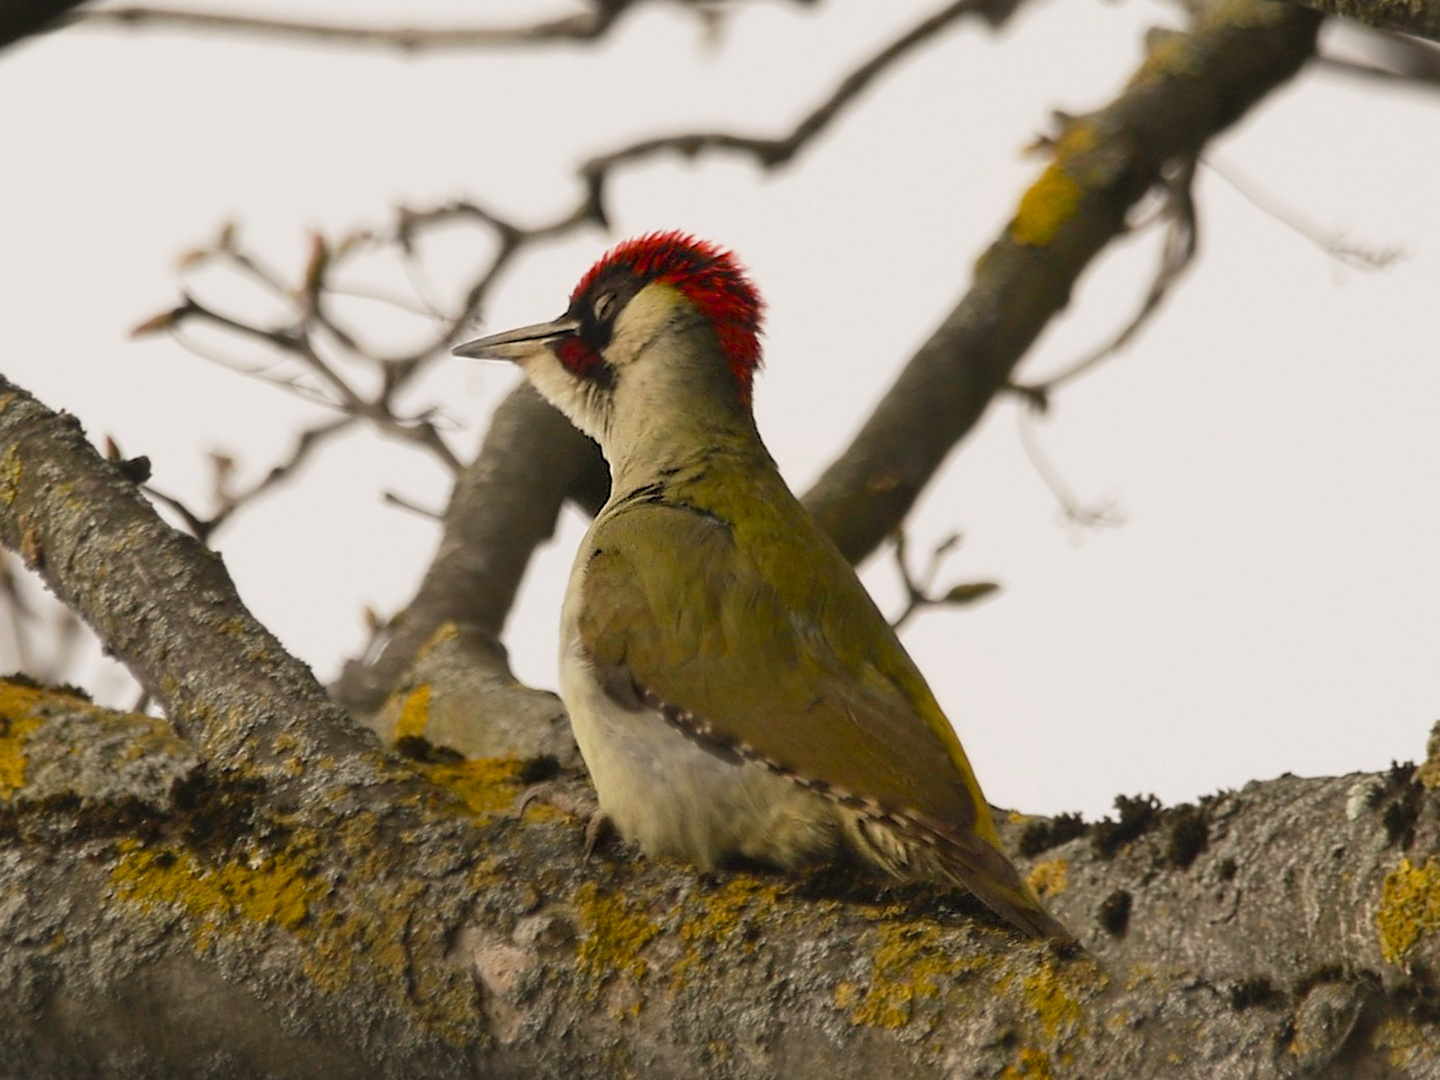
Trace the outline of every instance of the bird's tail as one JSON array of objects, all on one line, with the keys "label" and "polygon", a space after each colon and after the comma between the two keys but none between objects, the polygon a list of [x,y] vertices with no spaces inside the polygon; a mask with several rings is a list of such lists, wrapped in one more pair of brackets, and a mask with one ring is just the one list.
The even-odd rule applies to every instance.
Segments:
[{"label": "bird's tail", "polygon": [[1032,887],[1024,880],[1004,852],[973,832],[960,833],[908,815],[878,820],[855,813],[844,824],[853,848],[866,860],[901,880],[924,881],[956,885],[969,891],[997,915],[1034,938],[1070,943],[1075,940],[1072,934],[1047,911]]}]

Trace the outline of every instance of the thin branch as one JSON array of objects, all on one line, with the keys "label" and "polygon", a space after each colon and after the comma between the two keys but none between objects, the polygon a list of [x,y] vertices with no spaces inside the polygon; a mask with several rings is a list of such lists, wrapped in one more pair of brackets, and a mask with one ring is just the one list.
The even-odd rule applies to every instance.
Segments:
[{"label": "thin branch", "polygon": [[1376,248],[1349,242],[1343,231],[1325,229],[1265,192],[1231,165],[1222,165],[1211,157],[1206,157],[1203,162],[1210,171],[1223,180],[1260,211],[1288,227],[1318,247],[1332,258],[1355,269],[1370,271],[1386,269],[1407,254],[1402,246],[1393,246]]},{"label": "thin branch", "polygon": [[147,495],[173,510],[183,519],[189,532],[208,548],[212,535],[238,511],[263,494],[293,478],[308,458],[325,442],[357,422],[358,417],[351,414],[302,432],[288,457],[268,470],[264,477],[239,493],[229,490],[228,479],[233,473],[234,460],[222,455],[214,455],[213,496],[217,509],[207,517],[192,511],[186,503],[147,484],[143,489]]},{"label": "thin branch", "polygon": [[1114,499],[1087,505],[1080,500],[1063,480],[1040,447],[1031,410],[1022,409],[1017,412],[1017,421],[1022,445],[1033,467],[1057,500],[1063,521],[1074,530],[1072,538],[1082,531],[1121,527],[1126,521],[1125,515]]},{"label": "thin branch", "polygon": [[897,569],[906,593],[906,606],[890,625],[898,632],[920,610],[938,606],[960,606],[974,603],[997,592],[1001,586],[992,582],[967,582],[953,585],[942,594],[936,595],[931,591],[942,563],[960,544],[962,537],[960,533],[952,533],[941,540],[932,550],[924,570],[918,576],[909,569],[906,532],[901,528],[894,535],[894,552]]},{"label": "thin branch", "polygon": [[803,118],[786,136],[768,138],[721,132],[684,134],[647,139],[589,161],[580,171],[598,203],[607,175],[615,166],[672,151],[691,159],[706,151],[721,150],[749,155],[768,170],[786,163],[831,125],[847,106],[851,105],[879,76],[905,56],[966,15],[990,16],[992,5],[983,0],[956,0],[911,28],[842,79],[830,96]]},{"label": "thin branch", "polygon": [[389,490],[382,492],[382,500],[385,504],[399,508],[431,522],[443,522],[443,513],[429,508],[423,507]]},{"label": "thin branch", "polygon": [[523,47],[568,41],[575,42],[593,41],[604,35],[627,9],[638,4],[638,0],[605,0],[584,13],[512,27],[478,26],[423,27],[415,26],[361,26],[171,8],[138,6],[81,11],[68,16],[61,23],[107,28],[188,30],[295,40],[318,44],[398,50],[402,52]]},{"label": "thin branch", "polygon": [[194,356],[244,377],[253,379],[299,397],[313,404],[332,410],[342,409],[341,405],[326,395],[320,387],[303,382],[297,377],[284,377],[269,374],[270,370],[280,366],[284,361],[284,357],[253,365],[228,356],[200,342],[188,334],[182,326],[177,326],[171,332],[175,341]]}]

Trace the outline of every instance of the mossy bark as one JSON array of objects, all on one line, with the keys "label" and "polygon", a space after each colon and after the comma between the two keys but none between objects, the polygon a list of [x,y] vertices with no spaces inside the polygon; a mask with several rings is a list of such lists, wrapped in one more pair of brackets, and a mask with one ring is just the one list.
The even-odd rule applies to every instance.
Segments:
[{"label": "mossy bark", "polygon": [[[1422,796],[1404,849],[1387,808],[1410,800],[1413,777],[1278,778],[1189,807],[1131,817],[1125,844],[1111,845],[1114,828],[1093,827],[1021,863],[1089,952],[1066,956],[1021,939],[963,899],[913,889],[891,894],[847,877],[801,880],[739,872],[707,876],[610,847],[584,861],[580,822],[541,804],[516,817],[525,766],[510,759],[391,767],[384,806],[334,790],[322,828],[268,806],[265,789],[206,772],[163,720],[107,713],[69,694],[0,683],[0,736],[14,783],[0,800],[0,1055],[6,1073],[26,1076],[467,1077],[471,1076],[830,1077],[1434,1076],[1440,1068],[1440,1018],[1428,974],[1440,961],[1436,804]],[[102,763],[66,763],[75,738],[106,731],[106,758],[131,763],[124,785]],[[1043,822],[1001,815],[1009,845],[1034,849]],[[1206,845],[1181,869],[1174,839],[1202,822]],[[1104,912],[1118,891],[1132,898],[1120,923]]]}]

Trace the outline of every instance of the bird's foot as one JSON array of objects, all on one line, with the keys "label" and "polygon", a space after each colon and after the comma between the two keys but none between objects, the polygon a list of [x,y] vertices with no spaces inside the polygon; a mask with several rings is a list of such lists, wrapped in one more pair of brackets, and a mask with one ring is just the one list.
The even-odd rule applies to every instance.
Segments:
[{"label": "bird's foot", "polygon": [[515,808],[515,817],[522,818],[529,807],[534,804],[551,806],[574,817],[587,820],[599,812],[596,798],[592,788],[581,780],[559,778],[530,785],[521,794]]},{"label": "bird's foot", "polygon": [[587,821],[585,833],[585,845],[582,860],[582,865],[587,863],[597,847],[615,835],[615,829],[611,820],[597,805]]}]

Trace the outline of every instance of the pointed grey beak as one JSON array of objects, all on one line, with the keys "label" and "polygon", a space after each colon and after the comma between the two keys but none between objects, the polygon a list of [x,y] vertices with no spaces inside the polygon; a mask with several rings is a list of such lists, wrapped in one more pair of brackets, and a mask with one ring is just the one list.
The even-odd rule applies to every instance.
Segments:
[{"label": "pointed grey beak", "polygon": [[565,315],[553,321],[524,327],[492,335],[452,347],[452,355],[465,358],[521,361],[534,353],[537,346],[574,332],[580,328],[580,321],[572,316]]}]

